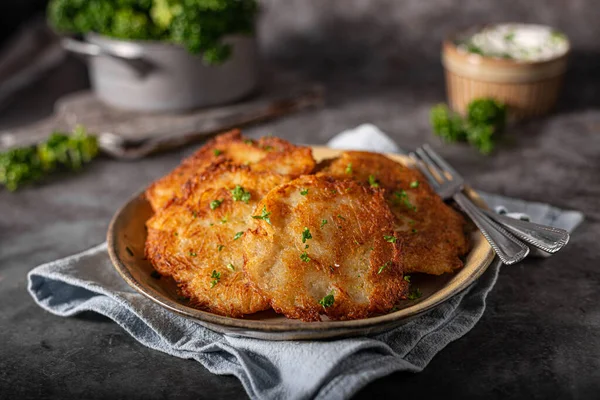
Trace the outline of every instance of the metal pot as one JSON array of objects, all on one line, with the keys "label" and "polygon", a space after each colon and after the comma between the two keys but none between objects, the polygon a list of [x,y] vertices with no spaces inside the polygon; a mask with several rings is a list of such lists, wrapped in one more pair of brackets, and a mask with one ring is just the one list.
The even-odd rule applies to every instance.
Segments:
[{"label": "metal pot", "polygon": [[88,56],[89,69],[92,86],[98,97],[107,104],[120,108],[139,111],[179,111],[231,102],[240,99],[254,90],[258,83],[257,49],[255,38],[248,36],[231,36],[225,40],[233,46],[232,55],[224,64],[214,66],[206,65],[201,56],[190,54],[182,47],[169,43],[149,41],[129,41],[117,40],[94,34],[90,34],[85,37],[86,41],[80,41],[70,38],[64,38],[63,45],[67,50]]}]

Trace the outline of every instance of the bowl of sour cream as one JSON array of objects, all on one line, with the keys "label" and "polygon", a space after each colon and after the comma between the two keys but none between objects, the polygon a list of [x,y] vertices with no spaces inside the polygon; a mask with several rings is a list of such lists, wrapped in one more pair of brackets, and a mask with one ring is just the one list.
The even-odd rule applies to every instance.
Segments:
[{"label": "bowl of sour cream", "polygon": [[447,92],[449,104],[455,111],[464,113],[469,102],[477,98],[491,97],[507,104],[511,117],[519,119],[543,115],[552,110],[556,103],[567,66],[567,59],[570,49],[570,43],[565,34],[545,25],[512,23],[503,23],[476,27],[450,36],[443,42],[442,61],[445,69]]}]

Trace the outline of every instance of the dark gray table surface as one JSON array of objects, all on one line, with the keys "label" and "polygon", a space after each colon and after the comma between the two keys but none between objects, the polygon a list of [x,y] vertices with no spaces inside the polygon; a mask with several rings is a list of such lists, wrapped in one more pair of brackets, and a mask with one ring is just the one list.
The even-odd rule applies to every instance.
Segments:
[{"label": "dark gray table surface", "polygon": [[[357,398],[385,397],[430,398],[434,397],[486,398],[597,398],[600,394],[600,249],[597,242],[600,237],[600,119],[597,58],[576,54],[557,114],[510,128],[508,139],[493,156],[485,157],[464,146],[444,146],[431,135],[428,123],[428,107],[444,98],[441,70],[436,63],[428,69],[384,84],[328,76],[328,102],[324,108],[287,117],[246,130],[252,136],[270,133],[296,142],[322,144],[339,131],[367,122],[375,123],[408,150],[424,142],[431,142],[479,189],[583,211],[587,220],[578,228],[566,250],[547,260],[531,259],[512,267],[504,267],[495,290],[490,294],[486,314],[469,334],[445,348],[421,374],[397,373],[369,384]],[[93,315],[61,319],[38,308],[26,292],[26,273],[38,264],[78,252],[103,241],[111,215],[128,197],[175,166],[192,147],[136,162],[120,162],[101,158],[84,171],[14,193],[0,191],[0,398],[127,398],[131,399],[186,398],[245,398],[242,386],[233,376],[214,376],[195,361],[178,359],[143,347],[113,322]],[[53,100],[66,88],[85,84],[81,67],[70,62],[21,95],[0,114],[0,127],[13,126],[48,114]]]}]

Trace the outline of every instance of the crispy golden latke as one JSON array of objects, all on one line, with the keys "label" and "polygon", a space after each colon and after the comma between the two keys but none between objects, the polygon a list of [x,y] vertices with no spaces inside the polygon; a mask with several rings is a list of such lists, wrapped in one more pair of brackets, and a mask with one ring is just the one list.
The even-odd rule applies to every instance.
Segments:
[{"label": "crispy golden latke", "polygon": [[267,309],[270,304],[249,283],[243,273],[242,238],[252,220],[254,207],[270,189],[290,180],[289,177],[273,173],[252,171],[250,167],[223,163],[209,166],[202,175],[196,175],[185,185],[183,197],[173,201],[147,221],[148,234],[146,244],[146,255],[160,274],[172,276],[179,285],[183,295],[190,298],[192,305],[217,314],[236,317]]},{"label": "crispy golden latke", "polygon": [[269,301],[274,310],[289,317],[316,322],[322,313],[335,320],[363,318],[388,311],[407,294],[408,283],[403,279],[401,241],[393,236],[393,217],[385,201],[383,191],[352,180],[341,180],[323,176],[306,175],[274,189],[256,206],[255,215],[264,217],[254,220],[255,226],[248,231],[243,240],[245,274]]},{"label": "crispy golden latke", "polygon": [[236,164],[247,165],[254,171],[266,171],[295,177],[309,173],[316,167],[310,147],[296,146],[280,138],[272,137],[265,137],[255,140],[243,137],[238,129],[218,136],[203,146],[195,153],[186,159],[169,174],[153,183],[146,191],[146,197],[155,211],[164,207],[174,198],[182,196],[183,192],[182,186],[194,175],[200,173],[212,163],[229,160]]},{"label": "crispy golden latke", "polygon": [[395,217],[394,229],[403,242],[403,260],[406,273],[417,272],[438,275],[455,270],[463,266],[462,258],[469,250],[469,241],[465,233],[466,223],[462,215],[444,203],[440,197],[434,192],[420,172],[396,162],[380,154],[364,152],[350,151],[344,153],[336,159],[324,161],[319,167],[320,174],[341,178],[353,178],[363,183],[384,189],[387,202]]}]

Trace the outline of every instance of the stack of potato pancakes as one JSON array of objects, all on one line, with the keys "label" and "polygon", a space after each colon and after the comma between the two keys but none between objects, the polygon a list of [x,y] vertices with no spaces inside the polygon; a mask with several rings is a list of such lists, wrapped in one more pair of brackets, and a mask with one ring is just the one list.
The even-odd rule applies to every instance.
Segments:
[{"label": "stack of potato pancakes", "polygon": [[310,147],[297,146],[276,137],[264,137],[258,140],[247,139],[237,130],[215,137],[166,176],[153,183],[145,193],[155,213],[147,222],[146,255],[160,274],[172,277],[192,306],[220,315],[239,317],[271,308],[287,317],[319,322],[322,314],[333,320],[359,319],[390,312],[399,301],[407,297],[409,284],[408,273],[442,274],[463,267],[462,257],[470,250],[464,217],[440,200],[419,172],[376,153],[349,151],[316,164]]}]

